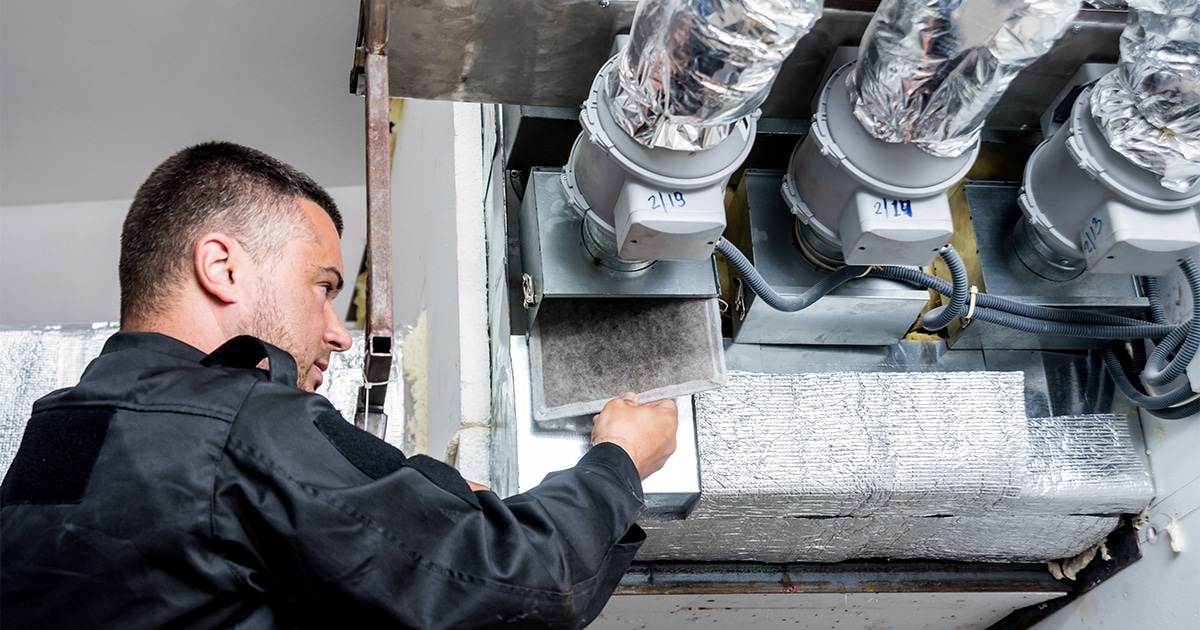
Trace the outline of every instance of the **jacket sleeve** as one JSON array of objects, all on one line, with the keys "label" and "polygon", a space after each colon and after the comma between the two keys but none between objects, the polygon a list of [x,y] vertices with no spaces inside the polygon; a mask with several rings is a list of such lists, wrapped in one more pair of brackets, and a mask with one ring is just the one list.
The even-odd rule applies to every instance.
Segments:
[{"label": "jacket sleeve", "polygon": [[424,628],[582,628],[598,615],[645,536],[634,522],[643,507],[641,483],[631,459],[618,445],[598,444],[572,469],[551,474],[537,488],[502,501],[492,492],[471,492],[454,468],[425,457],[405,458],[391,446],[345,423],[325,399],[266,384],[257,387],[234,423],[217,476],[213,497],[213,534],[231,568],[250,592],[258,593],[282,623],[327,625],[352,619],[366,624]]}]

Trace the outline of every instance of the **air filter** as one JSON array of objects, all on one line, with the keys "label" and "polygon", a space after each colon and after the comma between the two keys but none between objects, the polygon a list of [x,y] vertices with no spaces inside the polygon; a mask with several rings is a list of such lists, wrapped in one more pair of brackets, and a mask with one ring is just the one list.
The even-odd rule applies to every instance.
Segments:
[{"label": "air filter", "polygon": [[535,420],[550,420],[599,412],[608,400],[626,391],[636,391],[642,401],[681,397],[721,386],[725,380],[725,365],[716,298],[583,298],[547,300],[541,307],[529,336],[533,408]]}]

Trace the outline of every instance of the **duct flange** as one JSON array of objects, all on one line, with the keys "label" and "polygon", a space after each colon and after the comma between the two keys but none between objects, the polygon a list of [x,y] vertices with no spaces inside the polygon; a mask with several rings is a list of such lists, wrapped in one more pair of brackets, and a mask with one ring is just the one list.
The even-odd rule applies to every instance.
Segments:
[{"label": "duct flange", "polygon": [[881,264],[902,265],[926,265],[954,231],[945,192],[968,172],[979,151],[979,143],[957,157],[936,157],[910,144],[894,144],[873,138],[854,116],[846,81],[853,64],[847,64],[834,72],[822,90],[810,133],[794,150],[781,191],[805,229],[835,251],[841,250],[842,260],[828,262],[861,265]]},{"label": "duct flange", "polygon": [[1167,275],[1183,258],[1195,255],[1200,247],[1200,225],[1195,214],[1200,203],[1200,182],[1183,193],[1162,188],[1154,174],[1138,167],[1111,148],[1090,114],[1090,86],[1075,100],[1069,122],[1035,150],[1027,163],[1018,203],[1044,248],[1018,248],[1022,261],[1033,271],[1051,280],[1045,273],[1044,249],[1049,248],[1058,257],[1053,262],[1085,261],[1092,273]]},{"label": "duct flange", "polygon": [[757,112],[733,124],[729,135],[717,145],[702,151],[679,151],[662,148],[649,148],[633,140],[615,121],[603,90],[608,74],[614,70],[617,57],[610,59],[596,76],[579,120],[584,130],[576,140],[562,177],[562,186],[570,204],[603,238],[592,239],[591,245],[613,247],[615,251],[603,253],[618,261],[661,260],[702,260],[711,256],[716,242],[725,227],[724,190],[729,177],[744,160],[752,147],[756,126]]}]

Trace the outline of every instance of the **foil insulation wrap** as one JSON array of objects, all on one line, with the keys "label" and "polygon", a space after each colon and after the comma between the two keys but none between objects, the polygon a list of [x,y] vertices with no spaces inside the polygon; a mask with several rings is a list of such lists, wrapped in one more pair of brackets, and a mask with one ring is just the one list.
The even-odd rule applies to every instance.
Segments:
[{"label": "foil insulation wrap", "polygon": [[933,156],[957,157],[976,144],[985,119],[1018,72],[1049,51],[1054,42],[1063,34],[1080,7],[1078,0],[1000,0],[985,2],[946,2],[942,0],[883,0],[863,35],[857,65],[847,79],[854,114],[872,136],[890,143],[912,142]]},{"label": "foil insulation wrap", "polygon": [[1022,374],[1014,372],[862,373],[771,374],[730,372],[726,387],[695,396],[702,493],[699,502],[685,521],[642,523],[650,535],[638,558],[648,560],[827,562],[876,557],[989,561],[1040,561],[1076,555],[1117,527],[1120,514],[1139,512],[1154,496],[1145,462],[1139,458],[1125,417],[1112,415],[1025,419]]},{"label": "foil insulation wrap", "polygon": [[[91,325],[74,325],[0,329],[0,372],[6,375],[6,384],[0,390],[0,475],[6,472],[16,453],[34,402],[54,390],[75,385],[88,364],[100,354],[107,339],[119,330],[115,323],[99,323]],[[346,352],[332,354],[319,394],[326,395],[347,420],[353,420],[358,391],[363,379],[363,332],[351,331],[354,346]],[[386,440],[398,447],[406,446],[403,387],[394,373],[390,381],[385,406],[389,419]]]},{"label": "foil insulation wrap", "polygon": [[731,125],[756,111],[765,99],[783,61],[822,14],[822,3],[818,0],[644,0],[637,8],[628,45],[621,51],[616,72],[611,73],[605,90],[616,122],[634,139],[645,146],[685,151],[703,150],[719,144],[728,134]]},{"label": "foil insulation wrap", "polygon": [[1119,67],[1100,79],[1092,93],[1091,108],[1093,116],[1112,148],[1136,165],[1157,175],[1163,187],[1176,192],[1189,192],[1200,180],[1200,4],[1194,0],[1130,0],[1129,21],[1121,37]]}]

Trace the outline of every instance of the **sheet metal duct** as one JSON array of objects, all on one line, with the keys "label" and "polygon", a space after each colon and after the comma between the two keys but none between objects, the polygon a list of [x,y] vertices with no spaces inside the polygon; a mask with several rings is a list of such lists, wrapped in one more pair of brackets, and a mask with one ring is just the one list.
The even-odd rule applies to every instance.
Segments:
[{"label": "sheet metal duct", "polygon": [[1079,8],[1079,0],[1001,0],[993,2],[946,2],[942,0],[884,0],[877,10],[860,43],[859,61],[848,80],[855,116],[874,137],[892,143],[911,142],[935,156],[955,158],[975,146],[985,119],[1019,71],[1044,55],[1067,28]]},{"label": "sheet metal duct", "polygon": [[606,90],[614,119],[626,133],[645,146],[685,151],[703,150],[717,145],[728,135],[730,125],[756,111],[766,98],[782,64],[801,37],[808,33],[823,11],[821,0],[647,0],[638,4],[628,46],[620,53],[617,69],[609,75]]},{"label": "sheet metal duct", "polygon": [[1091,112],[1111,147],[1134,164],[1157,175],[1162,186],[1171,191],[1181,193],[1192,191],[1200,180],[1200,4],[1192,0],[1130,0],[1129,23],[1121,36],[1119,67],[1099,80],[1091,96]]}]

